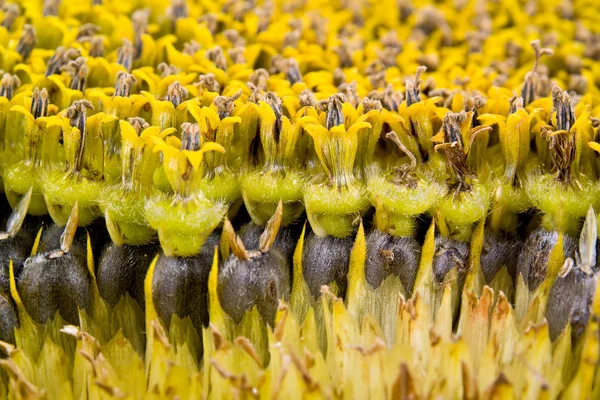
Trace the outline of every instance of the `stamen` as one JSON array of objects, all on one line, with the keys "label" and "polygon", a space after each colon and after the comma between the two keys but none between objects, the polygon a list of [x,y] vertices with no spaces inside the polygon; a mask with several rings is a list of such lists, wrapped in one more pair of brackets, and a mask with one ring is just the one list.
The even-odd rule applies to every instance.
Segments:
[{"label": "stamen", "polygon": [[575,114],[573,105],[570,97],[566,91],[562,91],[558,86],[554,86],[552,90],[553,111],[556,111],[556,122],[557,120],[556,128],[559,130],[563,130],[568,132],[575,121]]},{"label": "stamen", "polygon": [[286,33],[284,36],[282,45],[282,49],[285,49],[286,47],[297,48],[299,43],[299,41],[303,33],[299,30],[293,30],[293,31]]},{"label": "stamen", "polygon": [[213,101],[213,103],[217,109],[217,111],[221,120],[230,116],[234,109],[234,102],[241,97],[242,91],[240,90],[230,97],[222,96],[217,96]]},{"label": "stamen", "polygon": [[128,118],[128,121],[134,129],[138,135],[139,136],[143,130],[144,130],[150,126],[148,122],[146,122],[143,118],[139,117],[130,117],[132,118]]},{"label": "stamen", "polygon": [[87,23],[79,27],[78,33],[76,39],[81,39],[87,37],[92,37],[97,34],[101,31],[100,27],[94,24],[90,23]]},{"label": "stamen", "polygon": [[467,154],[465,154],[460,124],[465,121],[467,115],[464,110],[459,113],[455,113],[449,112],[444,118],[442,122],[442,129],[444,133],[443,141],[434,147],[434,151],[443,151],[446,158],[446,162],[448,166],[453,172],[456,182],[456,187],[455,194],[467,190],[471,190],[471,184],[467,182],[467,179],[475,179],[477,175],[469,170],[467,162]]},{"label": "stamen", "polygon": [[157,67],[157,71],[160,72],[161,79],[171,75],[175,75],[179,73],[180,72],[179,68],[173,65],[169,65],[164,62],[161,62]]},{"label": "stamen", "polygon": [[217,32],[218,22],[217,15],[213,13],[209,13],[202,15],[198,20],[199,23],[203,23],[211,33],[213,35]]},{"label": "stamen", "polygon": [[94,109],[92,104],[89,100],[82,99],[74,102],[70,107],[66,109],[66,116],[69,118],[71,127],[78,128],[81,134],[81,137],[79,149],[73,168],[74,172],[78,172],[83,158],[83,154],[86,140],[85,140],[87,132],[86,129],[86,125],[87,109]]},{"label": "stamen", "polygon": [[299,98],[299,102],[301,107],[317,107],[317,103],[313,92],[307,89],[305,89],[300,93]]},{"label": "stamen", "polygon": [[11,4],[6,4],[2,7],[4,11],[4,17],[2,22],[2,26],[6,28],[8,32],[11,31],[13,25],[15,20],[20,14],[20,9],[18,5],[10,3]]},{"label": "stamen", "polygon": [[44,0],[43,9],[43,16],[57,16],[58,14],[58,9],[60,5],[61,1],[62,0]]},{"label": "stamen", "polygon": [[132,43],[128,39],[123,39],[123,45],[117,49],[117,64],[121,65],[125,67],[127,71],[131,71],[132,66],[136,51]]},{"label": "stamen", "polygon": [[361,100],[357,90],[357,84],[355,80],[350,83],[344,83],[339,86],[338,89],[340,93],[344,94],[348,102],[354,106],[352,107],[357,107],[360,103]]},{"label": "stamen", "polygon": [[89,55],[92,57],[104,57],[104,36],[100,35],[95,35],[97,36],[92,37],[90,41],[90,46]]},{"label": "stamen", "polygon": [[509,114],[513,114],[519,110],[524,108],[524,103],[523,98],[519,96],[519,97],[512,98],[510,102],[511,104],[510,111],[509,109]]},{"label": "stamen", "polygon": [[200,149],[200,130],[198,124],[185,122],[181,125],[182,131],[182,138],[180,150],[184,150],[195,151]]},{"label": "stamen", "polygon": [[46,117],[48,114],[49,100],[49,96],[46,89],[44,88],[40,90],[36,87],[33,92],[32,95],[31,109],[30,109],[32,116],[36,119],[42,117]]},{"label": "stamen", "polygon": [[16,90],[21,84],[20,79],[16,75],[12,75],[8,73],[4,73],[0,82],[0,96],[7,98],[9,100],[11,100]]},{"label": "stamen", "polygon": [[329,97],[329,99],[320,101],[318,104],[319,108],[327,112],[326,119],[326,125],[327,129],[344,124],[344,117],[343,110],[342,106],[346,99],[345,95],[341,93],[337,93]]},{"label": "stamen", "polygon": [[282,102],[280,98],[276,94],[272,92],[268,92],[265,96],[265,101],[272,109],[275,114],[276,118],[274,134],[274,139],[277,144],[281,133],[282,125],[282,121],[281,119],[283,115],[282,108]]},{"label": "stamen", "polygon": [[333,82],[334,86],[339,87],[346,82],[346,78],[344,73],[342,69],[340,68],[336,68],[333,73]]},{"label": "stamen", "polygon": [[119,96],[122,97],[129,97],[131,93],[132,88],[137,82],[136,78],[131,74],[126,73],[121,71],[117,75],[117,80],[113,97]]},{"label": "stamen", "polygon": [[22,34],[17,45],[16,50],[21,56],[23,61],[27,60],[31,53],[37,42],[35,28],[29,24],[25,24],[23,27]]},{"label": "stamen", "polygon": [[367,113],[374,110],[377,111],[381,111],[383,108],[381,103],[379,100],[369,99],[371,98],[366,98],[362,100],[363,109],[363,113]]},{"label": "stamen", "polygon": [[242,47],[246,45],[246,39],[235,29],[228,29],[224,31],[223,30],[223,34],[226,39],[231,42],[233,48],[234,47]]},{"label": "stamen", "polygon": [[206,51],[205,56],[206,58],[214,63],[216,67],[224,71],[228,70],[227,69],[227,61],[224,55],[222,48],[218,46],[210,50]]},{"label": "stamen", "polygon": [[202,94],[204,91],[220,93],[221,89],[219,84],[216,80],[214,74],[208,73],[209,74],[199,75],[199,82],[195,84],[199,89]]},{"label": "stamen", "polygon": [[421,101],[420,94],[420,86],[421,80],[420,78],[423,72],[427,71],[427,67],[423,66],[418,66],[415,76],[413,80],[408,80],[405,82],[407,106],[417,103]]},{"label": "stamen", "polygon": [[175,27],[176,21],[181,18],[185,18],[188,17],[188,13],[187,0],[171,0],[171,6],[166,10],[166,14],[171,21],[173,30]]},{"label": "stamen", "polygon": [[235,48],[228,49],[228,54],[230,58],[234,64],[242,64],[246,63],[245,54],[244,56],[245,51],[245,47],[233,47]]},{"label": "stamen", "polygon": [[48,61],[46,70],[44,75],[47,77],[51,75],[60,73],[61,68],[78,57],[80,56],[80,51],[72,48],[67,49],[61,46],[57,48],[55,52],[52,56]]},{"label": "stamen", "polygon": [[284,66],[286,78],[290,83],[292,85],[298,82],[302,82],[302,77],[301,73],[299,69],[298,62],[293,58],[288,58],[285,62]]},{"label": "stamen", "polygon": [[69,62],[65,65],[60,68],[60,70],[65,72],[71,76],[70,89],[76,90],[83,91],[85,87],[88,70],[85,58],[79,56],[78,58]]},{"label": "stamen", "polygon": [[131,19],[134,33],[134,44],[136,51],[136,59],[140,57],[142,53],[143,47],[142,38],[141,40],[142,35],[146,33],[148,24],[149,16],[149,10],[136,10],[132,15]]},{"label": "stamen", "polygon": [[189,42],[184,43],[184,46],[182,52],[191,56],[195,54],[201,49],[201,45],[197,42],[194,40],[192,40]]},{"label": "stamen", "polygon": [[529,105],[535,98],[536,91],[539,84],[540,77],[538,71],[539,64],[540,60],[543,55],[553,55],[553,50],[546,48],[542,48],[539,40],[535,40],[530,43],[534,51],[535,57],[534,64],[532,70],[525,75],[525,82],[521,92],[521,96],[524,100],[525,106]]},{"label": "stamen", "polygon": [[187,99],[188,95],[188,90],[181,86],[180,81],[175,81],[168,87],[166,99],[172,103],[176,108]]}]

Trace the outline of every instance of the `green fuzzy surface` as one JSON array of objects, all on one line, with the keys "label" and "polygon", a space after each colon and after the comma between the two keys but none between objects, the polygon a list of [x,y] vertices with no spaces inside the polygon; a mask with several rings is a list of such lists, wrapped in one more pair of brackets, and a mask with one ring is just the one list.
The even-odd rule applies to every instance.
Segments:
[{"label": "green fuzzy surface", "polygon": [[46,205],[38,172],[33,168],[24,165],[24,162],[20,162],[5,169],[4,184],[5,193],[11,207],[14,209],[25,194],[33,187],[32,194],[27,214],[39,216],[48,214],[48,210]]},{"label": "green fuzzy surface", "polygon": [[232,202],[242,196],[238,179],[234,174],[228,172],[226,173],[220,174],[211,179],[201,179],[199,188],[205,195],[209,199],[216,202]]},{"label": "green fuzzy surface", "polygon": [[44,194],[49,214],[57,225],[62,226],[66,225],[75,202],[78,201],[79,211],[79,226],[86,226],[101,214],[98,202],[104,185],[100,182],[94,182],[74,175],[68,176],[63,173],[50,173],[45,176],[42,185],[44,190]]},{"label": "green fuzzy surface", "polygon": [[546,229],[551,230],[561,231],[565,233],[576,233],[580,224],[580,218],[584,217],[591,204],[594,208],[598,208],[600,197],[600,185],[596,182],[591,182],[586,179],[580,179],[581,188],[577,187],[575,183],[565,184],[556,180],[553,175],[545,174],[533,176],[526,182],[525,187],[532,204],[541,211],[545,213],[542,223]]},{"label": "green fuzzy surface", "polygon": [[158,231],[161,245],[166,255],[190,256],[198,253],[202,245],[208,236],[219,224],[225,215],[227,208],[223,203],[214,203],[206,199],[197,197],[184,203],[171,200],[162,194],[146,202],[145,209],[146,217],[150,226]]}]

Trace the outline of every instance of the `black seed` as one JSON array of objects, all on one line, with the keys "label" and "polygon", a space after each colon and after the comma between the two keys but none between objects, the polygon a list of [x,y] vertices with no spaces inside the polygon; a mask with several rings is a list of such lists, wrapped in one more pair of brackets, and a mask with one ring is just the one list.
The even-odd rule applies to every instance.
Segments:
[{"label": "black seed", "polygon": [[[534,290],[542,283],[546,276],[548,260],[550,254],[558,239],[558,233],[546,231],[542,228],[538,228],[527,237],[523,246],[517,262],[517,279],[520,273],[530,290]],[[563,239],[563,247],[565,257],[574,257],[575,248],[577,243],[575,239],[564,234]]]},{"label": "black seed", "polygon": [[190,317],[196,329],[200,331],[203,325],[209,325],[207,298],[208,279],[213,260],[214,246],[218,245],[220,238],[220,233],[213,232],[207,240],[198,256],[181,258],[177,257],[160,256],[155,267],[152,289],[152,298],[158,315],[167,327],[170,326],[172,315],[176,314],[181,318]]},{"label": "black seed", "polygon": [[518,238],[498,231],[492,231],[486,230],[482,251],[480,258],[480,263],[487,283],[490,283],[503,266],[507,268],[509,274],[515,282],[516,270],[516,265],[515,260],[517,260],[521,251],[522,244]]},{"label": "black seed", "polygon": [[26,309],[35,321],[42,324],[53,319],[57,312],[70,324],[79,324],[78,309],[88,309],[91,304],[91,295],[90,278],[87,267],[87,238],[85,229],[78,229],[69,253],[56,256],[56,252],[60,249],[60,236],[63,231],[62,227],[54,226],[44,233],[37,255],[29,258],[25,261],[21,277],[18,283],[18,289]]},{"label": "black seed", "polygon": [[127,292],[144,309],[145,305],[144,282],[147,271],[154,257],[159,251],[159,247],[154,245],[134,246],[124,245],[119,247],[113,243],[109,243],[105,247],[100,258],[96,274],[100,294],[113,308]]},{"label": "black seed", "polygon": [[590,317],[592,303],[597,283],[597,278],[593,274],[589,274],[578,268],[574,267],[565,277],[558,277],[555,282],[549,294],[548,302],[545,316],[548,321],[550,337],[553,340],[561,333],[566,326],[569,320],[571,321],[572,337],[575,340],[581,336],[585,329]]},{"label": "black seed", "polygon": [[437,282],[442,283],[445,277],[452,269],[456,269],[458,273],[458,287],[460,292],[469,267],[468,265],[469,247],[468,243],[454,240],[440,235],[436,235],[435,240],[435,251],[432,264],[433,273]]},{"label": "black seed", "polygon": [[[13,344],[15,343],[14,329],[18,327],[19,325],[17,313],[14,302],[8,293],[0,291],[0,340]],[[0,357],[3,355],[0,351]]]},{"label": "black seed", "polygon": [[410,297],[418,270],[420,259],[420,247],[417,241],[412,237],[393,237],[385,233],[378,230],[374,230],[367,235],[366,243],[367,252],[365,270],[366,280],[373,288],[377,288],[387,276],[394,275],[399,277],[405,290]]},{"label": "black seed", "polygon": [[291,289],[290,270],[290,265],[283,254],[279,250],[271,248],[269,252],[257,256],[248,260],[241,260],[232,255],[225,261],[219,273],[218,292],[222,308],[236,323],[240,322],[246,312],[256,306],[263,319],[273,327],[278,304],[280,299],[288,301]]},{"label": "black seed", "polygon": [[321,293],[321,286],[326,285],[330,285],[335,282],[339,289],[337,296],[344,298],[347,285],[347,277],[349,266],[350,255],[354,240],[352,237],[343,238],[327,237],[318,237],[314,233],[310,233],[306,238],[303,251],[303,275],[311,293],[315,299],[319,298]]}]

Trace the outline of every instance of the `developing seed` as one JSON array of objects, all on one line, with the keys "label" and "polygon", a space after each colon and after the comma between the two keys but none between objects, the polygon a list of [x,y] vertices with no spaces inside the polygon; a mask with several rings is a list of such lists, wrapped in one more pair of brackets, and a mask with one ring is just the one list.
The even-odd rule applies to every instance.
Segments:
[{"label": "developing seed", "polygon": [[375,289],[379,287],[386,277],[392,275],[398,276],[408,296],[411,295],[417,273],[420,260],[420,246],[414,237],[393,237],[385,233],[375,229],[368,234],[366,240],[366,247],[367,251],[365,267],[365,274],[367,282]]},{"label": "developing seed", "polygon": [[159,247],[153,244],[140,246],[133,246],[127,245],[119,246],[109,242],[104,248],[100,257],[96,274],[97,278],[98,287],[100,294],[112,307],[116,306],[123,295],[128,294],[143,308],[145,307],[144,282],[148,268],[153,260],[155,254],[159,252]]}]

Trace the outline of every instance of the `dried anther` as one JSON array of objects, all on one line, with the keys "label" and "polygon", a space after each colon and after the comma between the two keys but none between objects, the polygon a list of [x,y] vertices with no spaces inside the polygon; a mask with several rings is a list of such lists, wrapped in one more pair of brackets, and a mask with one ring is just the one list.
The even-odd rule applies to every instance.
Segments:
[{"label": "dried anther", "polygon": [[7,98],[9,100],[11,100],[17,88],[21,85],[21,81],[16,75],[12,75],[8,73],[3,73],[0,83],[0,96]]},{"label": "dried anther", "polygon": [[21,56],[24,61],[28,59],[31,53],[37,42],[36,35],[36,30],[32,25],[26,24],[23,27],[22,34],[17,45],[16,50]]},{"label": "dried anther", "polygon": [[[465,152],[465,148],[460,127],[461,123],[467,119],[467,113],[463,111],[456,113],[449,112],[443,119],[441,132],[431,139],[437,143],[433,149],[437,152],[441,150],[444,154],[446,158],[446,163],[453,173],[456,181],[456,193],[462,191],[471,189],[471,184],[466,181],[469,179],[474,179],[477,177],[475,173],[469,170],[467,162],[467,152]],[[470,139],[472,143],[477,132],[472,132]],[[489,129],[489,127],[479,128],[484,129]]]},{"label": "dried anther", "polygon": [[293,48],[297,48],[298,46],[299,41],[303,33],[299,30],[292,30],[292,31],[285,34],[283,39],[282,48],[290,47]]},{"label": "dried anther", "polygon": [[233,48],[234,47],[244,47],[246,44],[246,39],[235,29],[226,29],[228,30],[222,31],[223,35],[227,40],[231,42]]},{"label": "dried anther", "polygon": [[417,67],[417,70],[414,79],[409,79],[405,82],[407,106],[417,103],[421,101],[420,94],[420,85],[421,81],[420,76],[421,78],[422,73],[426,71],[427,67],[423,66]]},{"label": "dried anther", "polygon": [[357,91],[357,85],[355,81],[350,82],[352,83],[344,83],[339,86],[338,89],[340,93],[344,94],[344,95],[349,103],[356,107],[360,104],[360,97]]},{"label": "dried anther", "polygon": [[511,108],[510,106],[509,114],[513,114],[519,110],[524,108],[524,102],[523,98],[519,96],[520,97],[515,97],[510,100]]},{"label": "dried anther", "polygon": [[299,102],[301,107],[317,107],[317,102],[315,98],[314,93],[307,89],[305,89],[300,93],[299,98]]},{"label": "dried anther", "polygon": [[392,182],[398,185],[404,185],[412,188],[416,188],[418,182],[414,172],[417,166],[417,160],[413,153],[404,146],[395,132],[393,131],[386,134],[386,138],[390,139],[405,155],[409,157],[411,163],[394,168],[395,176]]},{"label": "dried anther", "polygon": [[535,98],[535,97],[541,77],[538,71],[540,58],[544,55],[553,55],[553,50],[546,48],[542,48],[539,40],[535,40],[531,42],[531,45],[534,50],[535,56],[534,64],[532,71],[528,72],[525,76],[525,82],[522,89],[521,93],[521,97],[523,98],[525,106],[529,105]]},{"label": "dried anther", "polygon": [[11,30],[15,20],[20,14],[20,9],[18,5],[10,3],[12,4],[7,4],[2,7],[4,12],[4,17],[2,21],[2,26],[6,28],[8,32]]},{"label": "dried anther", "polygon": [[213,101],[213,103],[217,109],[218,114],[220,119],[223,119],[230,116],[234,109],[234,102],[241,97],[242,91],[240,90],[230,97],[222,96],[217,96]]},{"label": "dried anther", "polygon": [[571,128],[575,121],[575,114],[573,105],[570,97],[566,91],[562,91],[558,86],[554,86],[552,90],[553,111],[556,112],[556,128],[559,130],[569,131]]},{"label": "dried anther", "polygon": [[346,99],[345,95],[339,93],[329,97],[329,99],[320,101],[318,104],[319,108],[327,113],[326,120],[326,125],[327,129],[344,124],[344,117],[343,110],[342,106]]},{"label": "dried anther", "polygon": [[60,68],[60,70],[65,72],[71,76],[70,89],[76,90],[83,91],[85,87],[87,76],[88,70],[85,58],[81,57],[78,57]]},{"label": "dried anther", "polygon": [[224,71],[228,70],[227,69],[227,61],[223,52],[222,47],[217,46],[210,50],[206,51],[205,56],[206,58],[214,63],[216,67]]},{"label": "dried anther", "polygon": [[199,76],[199,81],[195,84],[199,89],[200,93],[204,92],[204,91],[220,93],[221,89],[219,84],[215,78],[215,74],[209,73],[205,74]]},{"label": "dried anther", "polygon": [[402,92],[394,90],[393,86],[389,83],[383,92],[379,91],[373,91],[368,94],[368,97],[371,99],[380,101],[383,108],[390,111],[397,111],[404,98]]},{"label": "dried anther", "polygon": [[49,100],[49,96],[46,89],[44,88],[40,90],[36,87],[32,93],[31,112],[34,118],[46,117],[48,114]]},{"label": "dried anther", "polygon": [[130,117],[132,118],[128,118],[128,121],[134,129],[138,135],[139,136],[143,130],[144,130],[150,126],[148,122],[146,122],[143,118],[139,117]]},{"label": "dried anther", "polygon": [[43,9],[43,15],[46,16],[57,16],[58,14],[58,9],[61,3],[61,0],[44,0]]},{"label": "dried anther", "polygon": [[87,23],[80,26],[78,32],[76,39],[79,40],[87,38],[87,40],[92,37],[99,33],[101,30],[101,28],[95,24]]},{"label": "dried anther", "polygon": [[172,22],[173,29],[175,24],[178,19],[188,17],[188,13],[187,0],[171,0],[171,6],[166,10],[166,14]]},{"label": "dried anther", "polygon": [[52,56],[48,61],[46,70],[44,75],[47,77],[51,75],[60,73],[62,67],[66,65],[75,59],[80,56],[80,51],[72,48],[66,48],[62,46],[57,48],[55,52]]},{"label": "dried anther", "polygon": [[186,123],[181,124],[182,131],[181,150],[185,150],[194,151],[199,150],[200,146],[200,130],[198,124]]},{"label": "dried anther", "polygon": [[86,128],[87,110],[89,109],[93,110],[93,104],[89,101],[84,99],[75,101],[70,107],[66,109],[65,115],[70,121],[71,126],[78,129],[81,134],[81,138],[78,153],[75,160],[75,164],[73,167],[73,172],[78,172],[82,162],[84,149],[86,140],[85,139],[87,132]]},{"label": "dried anther", "polygon": [[143,49],[143,45],[141,37],[145,34],[147,29],[149,17],[149,10],[136,10],[131,17],[132,25],[134,32],[134,43],[136,51],[136,59],[140,57]]},{"label": "dried anther", "polygon": [[104,57],[104,37],[100,35],[97,35],[92,37],[89,41],[90,45],[89,53],[90,57]]},{"label": "dried anther", "polygon": [[201,48],[201,46],[197,41],[193,40],[190,41],[185,43],[184,44],[182,52],[183,53],[192,56],[198,52]]},{"label": "dried anther", "polygon": [[244,54],[245,52],[245,48],[243,47],[233,47],[235,48],[228,49],[228,54],[234,65],[235,64],[242,64],[246,63],[246,59]]},{"label": "dried anther", "polygon": [[282,109],[282,100],[278,97],[276,93],[270,92],[265,93],[265,102],[270,106],[274,113],[276,117],[274,132],[274,138],[276,143],[278,143],[282,128],[282,118],[283,114]]},{"label": "dried anther", "polygon": [[132,88],[137,82],[136,78],[131,74],[123,72],[119,72],[117,75],[117,82],[115,88],[115,92],[113,96],[129,97],[131,93]]},{"label": "dried anther", "polygon": [[169,65],[163,62],[157,66],[157,71],[160,72],[161,79],[162,78],[172,75],[176,75],[180,72],[179,68],[173,65]]},{"label": "dried anther", "polygon": [[268,86],[269,77],[269,72],[263,68],[259,68],[250,74],[249,79],[249,83],[252,83],[258,90],[263,91],[267,90]]},{"label": "dried anther", "polygon": [[213,13],[209,13],[202,15],[198,20],[198,22],[203,23],[207,28],[213,35],[216,33],[218,25],[218,21],[217,16]]},{"label": "dried anther", "polygon": [[181,86],[180,81],[175,81],[168,87],[167,92],[166,100],[171,102],[175,108],[177,107],[187,99],[188,95],[188,91],[185,87]]},{"label": "dried anther", "polygon": [[136,51],[132,43],[128,39],[123,39],[123,45],[117,49],[117,64],[121,65],[126,68],[127,71],[131,71],[133,61],[135,57]]}]

